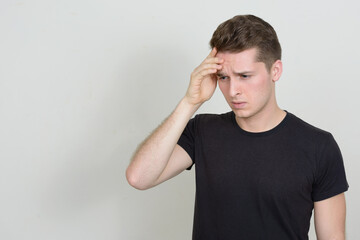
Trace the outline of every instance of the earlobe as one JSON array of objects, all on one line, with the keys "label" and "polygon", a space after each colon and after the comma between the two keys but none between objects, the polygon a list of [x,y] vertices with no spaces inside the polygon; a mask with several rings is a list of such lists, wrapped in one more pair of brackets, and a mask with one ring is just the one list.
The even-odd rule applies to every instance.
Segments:
[{"label": "earlobe", "polygon": [[280,60],[276,60],[278,61],[274,62],[272,69],[272,81],[275,82],[279,80],[282,73],[282,61]]}]

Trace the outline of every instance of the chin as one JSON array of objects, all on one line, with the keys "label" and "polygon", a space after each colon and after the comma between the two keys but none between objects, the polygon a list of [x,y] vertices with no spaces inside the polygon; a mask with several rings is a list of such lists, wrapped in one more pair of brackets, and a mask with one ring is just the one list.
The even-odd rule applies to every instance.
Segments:
[{"label": "chin", "polygon": [[252,116],[252,113],[246,110],[236,109],[232,109],[236,117],[241,118],[248,118]]}]

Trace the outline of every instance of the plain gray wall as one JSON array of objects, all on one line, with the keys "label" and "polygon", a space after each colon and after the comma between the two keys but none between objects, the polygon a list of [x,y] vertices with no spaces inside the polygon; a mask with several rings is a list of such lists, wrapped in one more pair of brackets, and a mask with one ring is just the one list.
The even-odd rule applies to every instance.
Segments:
[{"label": "plain gray wall", "polygon": [[[34,239],[38,240],[75,239],[141,240],[146,239],[182,240],[191,238],[194,201],[194,170],[184,172],[177,177],[151,190],[139,191],[130,187],[125,180],[125,170],[135,148],[174,108],[186,91],[190,74],[209,52],[208,42],[213,32],[220,23],[237,14],[255,14],[270,22],[277,31],[283,50],[284,73],[277,85],[279,106],[297,115],[310,123],[333,133],[342,151],[350,189],[346,194],[347,204],[347,239],[359,239],[358,227],[360,194],[357,185],[360,154],[358,145],[360,136],[359,71],[360,18],[358,1],[254,1],[227,0],[223,1],[162,1],[68,0],[57,1],[39,0],[20,1],[0,0],[0,239]],[[203,105],[199,112],[223,113],[230,110],[218,89],[212,99]],[[315,239],[313,225],[309,237]]]}]

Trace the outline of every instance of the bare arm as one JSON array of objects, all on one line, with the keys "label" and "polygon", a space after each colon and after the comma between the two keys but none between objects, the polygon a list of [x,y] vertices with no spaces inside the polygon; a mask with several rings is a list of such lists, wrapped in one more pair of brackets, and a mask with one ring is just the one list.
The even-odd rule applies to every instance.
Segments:
[{"label": "bare arm", "polygon": [[[173,113],[138,147],[126,172],[128,182],[134,187],[142,190],[150,188],[160,183],[159,180],[160,176],[166,167],[181,134],[187,123],[197,108],[188,104],[184,99],[178,105]],[[182,155],[177,148],[177,154],[174,155],[176,162],[172,164],[174,171],[182,169],[183,170],[190,166],[193,160],[185,158],[187,153],[184,151]]]},{"label": "bare arm", "polygon": [[318,240],[345,240],[345,226],[346,210],[345,197],[344,192],[328,199],[320,201],[314,203],[314,219],[316,234]]},{"label": "bare arm", "polygon": [[207,58],[193,71],[188,89],[185,96],[180,102],[172,113],[139,147],[135,153],[126,171],[126,176],[129,184],[138,189],[148,189],[178,174],[192,164],[192,160],[185,151],[177,143],[187,123],[191,117],[204,102],[210,99],[214,92],[216,87],[216,79],[214,75],[221,67],[222,60],[215,57],[217,49],[213,49]]}]

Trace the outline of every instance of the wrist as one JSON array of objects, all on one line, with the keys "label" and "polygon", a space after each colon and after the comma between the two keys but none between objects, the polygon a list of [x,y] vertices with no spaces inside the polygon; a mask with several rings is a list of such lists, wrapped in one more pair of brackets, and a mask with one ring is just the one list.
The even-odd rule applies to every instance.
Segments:
[{"label": "wrist", "polygon": [[180,104],[182,105],[186,108],[195,113],[198,110],[202,104],[203,103],[194,103],[187,97],[185,96],[181,99]]}]

